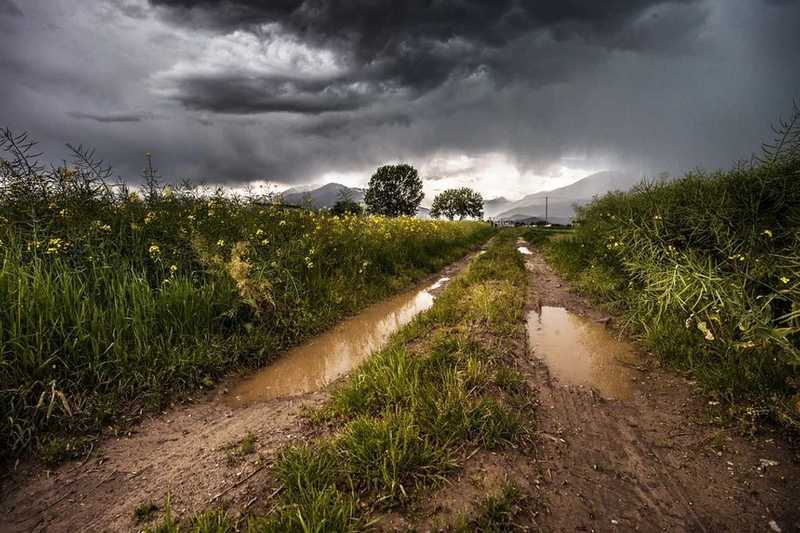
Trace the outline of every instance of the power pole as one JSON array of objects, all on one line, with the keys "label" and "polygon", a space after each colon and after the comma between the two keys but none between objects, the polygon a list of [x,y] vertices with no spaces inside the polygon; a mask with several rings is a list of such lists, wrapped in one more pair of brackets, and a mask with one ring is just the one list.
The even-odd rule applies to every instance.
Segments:
[{"label": "power pole", "polygon": [[143,176],[145,183],[147,198],[149,201],[153,201],[158,197],[159,191],[158,170],[152,167],[152,156],[150,152],[145,152],[146,161],[146,165],[143,171]]},{"label": "power pole", "polygon": [[547,195],[545,198],[545,221],[546,225],[548,221],[548,214],[549,202],[549,198]]},{"label": "power pole", "polygon": [[143,177],[147,179],[154,179],[157,175],[157,170],[153,168],[152,163],[152,157],[150,152],[145,152],[146,162],[146,166],[143,171]]}]

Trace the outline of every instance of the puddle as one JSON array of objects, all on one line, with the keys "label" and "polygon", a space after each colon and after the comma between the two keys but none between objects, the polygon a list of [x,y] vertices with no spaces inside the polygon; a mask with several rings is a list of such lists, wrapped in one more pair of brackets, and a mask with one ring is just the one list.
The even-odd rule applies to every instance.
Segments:
[{"label": "puddle", "polygon": [[448,277],[443,277],[438,280],[431,286],[426,290],[431,291],[436,290],[440,288],[444,285],[444,284],[450,280],[450,278]]},{"label": "puddle", "polygon": [[525,246],[519,246],[517,249],[521,254],[526,255],[532,255],[532,252]]},{"label": "puddle", "polygon": [[545,361],[552,375],[564,384],[593,386],[606,398],[628,399],[632,397],[634,371],[624,364],[635,364],[638,360],[634,348],[629,344],[618,340],[611,336],[602,324],[590,322],[559,307],[542,307],[540,312],[530,310],[527,320],[529,345],[534,355]]},{"label": "puddle", "polygon": [[417,315],[433,306],[434,296],[431,291],[441,288],[451,278],[443,277],[426,289],[411,291],[371,306],[356,316],[346,320],[327,332],[312,339],[306,343],[287,351],[271,364],[233,388],[225,401],[232,406],[242,406],[279,397],[293,396],[318,390],[360,365],[375,351],[383,347],[394,332],[411,321]]}]

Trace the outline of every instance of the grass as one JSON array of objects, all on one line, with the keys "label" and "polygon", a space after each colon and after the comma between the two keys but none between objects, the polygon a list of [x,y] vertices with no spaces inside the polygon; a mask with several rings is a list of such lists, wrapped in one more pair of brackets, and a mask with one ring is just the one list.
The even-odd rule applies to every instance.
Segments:
[{"label": "grass", "polygon": [[472,517],[462,517],[453,529],[460,533],[474,532],[487,533],[500,533],[512,531],[527,531],[515,521],[521,510],[521,505],[524,501],[524,496],[517,485],[512,482],[506,482],[497,494],[490,495],[478,503]]},{"label": "grass", "polygon": [[[523,327],[525,273],[521,257],[515,249],[516,232],[501,232],[491,241],[486,253],[477,257],[463,273],[450,282],[431,308],[395,334],[386,346],[343,383],[315,417],[338,430],[311,442],[286,448],[280,454],[272,471],[282,489],[271,513],[251,518],[239,528],[252,532],[362,531],[374,525],[386,511],[401,511],[456,472],[474,449],[496,450],[511,445],[524,447],[531,441],[532,425],[530,395],[520,374],[512,368],[511,353]],[[486,505],[480,527],[489,532],[490,524],[506,524],[513,498],[510,491]]]},{"label": "grass", "polygon": [[[800,131],[800,110],[796,110],[793,121],[783,125],[779,141],[760,158],[727,171],[708,173],[698,171],[668,183],[645,183],[626,193],[610,193],[578,211],[575,232],[542,245],[549,262],[582,291],[624,317],[624,325],[648,347],[672,364],[690,371],[727,406],[728,411],[754,429],[768,418],[794,430],[800,429],[800,238]],[[534,230],[528,234],[529,240],[541,242],[545,235]]]},{"label": "grass", "polygon": [[460,257],[495,231],[486,224],[345,215],[284,207],[263,196],[235,197],[198,188],[153,186],[139,193],[107,185],[97,167],[81,162],[48,171],[11,149],[9,159],[0,159],[0,457],[13,456],[30,449],[49,449],[49,457],[69,457],[83,450],[74,446],[76,437],[93,436],[106,427],[124,428],[140,410],[156,409],[187,392],[210,387],[232,370],[266,364],[281,350],[319,332],[370,303],[398,291]]},{"label": "grass", "polygon": [[513,245],[514,234],[500,233],[484,254],[476,258],[465,273],[453,280],[431,309],[396,334],[385,349],[375,355],[335,392],[324,412],[326,417],[337,421],[342,430],[307,445],[287,449],[277,462],[276,473],[284,488],[278,510],[261,520],[258,531],[342,529],[358,531],[388,509],[402,508],[422,492],[438,485],[463,462],[466,446],[493,449],[528,439],[531,421],[524,413],[528,402],[517,375],[507,369],[511,338],[522,328],[523,297],[518,287],[525,285],[524,267]]},{"label": "grass", "polygon": [[247,432],[243,438],[238,441],[225,446],[223,450],[225,453],[226,462],[230,467],[238,464],[247,456],[255,453],[257,438],[252,432]]}]

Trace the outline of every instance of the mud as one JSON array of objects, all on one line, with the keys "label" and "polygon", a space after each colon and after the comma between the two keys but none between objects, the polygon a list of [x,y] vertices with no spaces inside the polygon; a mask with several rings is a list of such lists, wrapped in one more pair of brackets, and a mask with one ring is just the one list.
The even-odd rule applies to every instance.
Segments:
[{"label": "mud", "polygon": [[563,307],[544,306],[529,311],[527,315],[528,342],[531,354],[545,362],[551,375],[563,384],[593,387],[605,398],[631,399],[633,393],[633,382],[635,371],[629,367],[638,364],[638,357],[633,346],[616,338],[605,326],[573,314]]}]

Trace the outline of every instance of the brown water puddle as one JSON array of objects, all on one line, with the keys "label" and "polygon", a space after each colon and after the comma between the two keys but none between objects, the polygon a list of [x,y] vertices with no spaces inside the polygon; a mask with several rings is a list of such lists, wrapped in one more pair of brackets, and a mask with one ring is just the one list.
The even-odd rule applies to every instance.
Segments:
[{"label": "brown water puddle", "polygon": [[394,332],[411,321],[415,316],[431,307],[434,300],[434,291],[442,287],[451,278],[443,277],[427,288],[408,292],[369,307],[358,315],[346,320],[329,331],[312,339],[304,344],[289,350],[273,363],[236,386],[226,398],[226,403],[233,406],[242,406],[279,397],[298,395],[318,390],[360,365],[375,351],[383,347]]},{"label": "brown water puddle", "polygon": [[617,340],[609,334],[604,325],[588,321],[560,307],[550,307],[544,306],[539,313],[535,310],[529,312],[527,319],[529,346],[535,356],[545,361],[552,375],[565,384],[590,386],[598,390],[602,396],[609,398],[626,399],[631,398],[633,393],[633,371],[625,364],[635,364],[638,360],[635,350],[630,344]]}]

